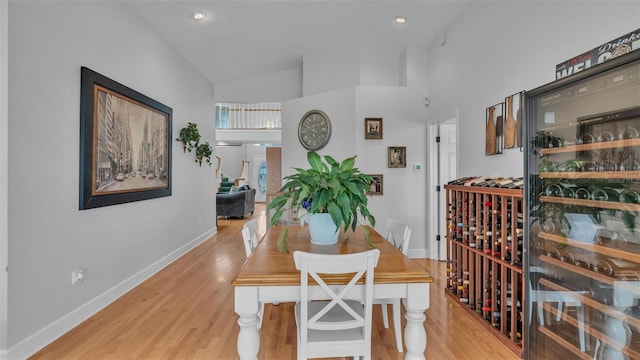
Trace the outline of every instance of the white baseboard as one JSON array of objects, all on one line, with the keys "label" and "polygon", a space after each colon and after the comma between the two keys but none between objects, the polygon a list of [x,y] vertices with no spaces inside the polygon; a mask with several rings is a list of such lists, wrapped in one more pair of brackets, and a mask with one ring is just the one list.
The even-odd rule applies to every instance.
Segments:
[{"label": "white baseboard", "polygon": [[429,252],[426,250],[428,249],[408,249],[407,254],[408,257],[413,259],[414,258],[429,258]]},{"label": "white baseboard", "polygon": [[218,232],[216,226],[196,238],[137,273],[55,321],[28,337],[9,349],[5,359],[12,360],[26,359],[56,339],[75,327],[107,306],[164,268],[172,263],[210,237]]}]

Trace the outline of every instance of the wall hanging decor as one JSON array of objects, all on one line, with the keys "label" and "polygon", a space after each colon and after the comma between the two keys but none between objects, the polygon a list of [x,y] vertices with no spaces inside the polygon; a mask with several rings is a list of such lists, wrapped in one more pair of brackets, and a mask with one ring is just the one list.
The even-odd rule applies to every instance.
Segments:
[{"label": "wall hanging decor", "polygon": [[505,97],[505,104],[504,137],[504,149],[515,148],[520,148],[522,151],[523,145],[522,139],[523,133],[523,119],[522,108],[524,91]]},{"label": "wall hanging decor", "polygon": [[502,153],[503,143],[503,132],[504,128],[503,117],[503,102],[495,105],[491,106],[486,109],[486,122],[485,145],[485,155],[494,155]]},{"label": "wall hanging decor", "polygon": [[179,137],[175,140],[182,143],[184,153],[188,152],[195,151],[195,162],[202,166],[203,160],[211,167],[211,157],[213,154],[213,148],[208,142],[200,143],[201,136],[198,129],[198,125],[196,123],[188,122],[187,125],[180,130]]},{"label": "wall hanging decor", "polygon": [[365,139],[369,140],[370,139],[383,139],[383,118],[365,118],[364,124],[365,128]]},{"label": "wall hanging decor", "polygon": [[383,195],[383,175],[381,174],[371,174],[367,175],[370,176],[373,180],[371,184],[370,190],[368,192],[369,195]]},{"label": "wall hanging decor", "polygon": [[406,146],[393,146],[388,148],[388,168],[406,168]]},{"label": "wall hanging decor", "polygon": [[82,66],[81,73],[80,129],[80,183],[79,206],[81,210],[167,196],[171,196],[171,143],[172,109],[169,107],[88,68]]},{"label": "wall hanging decor", "polygon": [[190,152],[198,146],[201,136],[197,127],[196,123],[189,122],[186,127],[182,128],[179,133],[179,137],[176,140],[181,142],[183,145],[183,152]]}]

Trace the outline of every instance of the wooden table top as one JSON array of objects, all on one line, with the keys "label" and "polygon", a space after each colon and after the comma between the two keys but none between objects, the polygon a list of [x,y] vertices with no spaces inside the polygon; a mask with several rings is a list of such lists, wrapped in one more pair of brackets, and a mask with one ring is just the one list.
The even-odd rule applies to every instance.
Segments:
[{"label": "wooden table top", "polygon": [[[293,252],[297,250],[315,253],[332,254],[346,254],[366,251],[372,249],[368,244],[363,230],[358,226],[355,232],[349,231],[345,233],[341,231],[338,243],[334,245],[316,245],[311,243],[307,227],[296,225],[289,226],[288,235],[288,243],[289,253],[278,252],[276,245],[277,237],[285,227],[276,225],[269,229],[252,254],[244,264],[232,282],[232,286],[248,286],[269,285],[273,286],[292,285],[300,285],[300,272],[294,267]],[[394,247],[383,237],[370,227],[368,227],[371,233],[371,239],[373,243],[380,251],[380,257],[374,275],[374,282],[386,284],[403,283],[430,283],[435,280],[427,271],[407,257]],[[325,279],[330,283],[331,279]]]}]

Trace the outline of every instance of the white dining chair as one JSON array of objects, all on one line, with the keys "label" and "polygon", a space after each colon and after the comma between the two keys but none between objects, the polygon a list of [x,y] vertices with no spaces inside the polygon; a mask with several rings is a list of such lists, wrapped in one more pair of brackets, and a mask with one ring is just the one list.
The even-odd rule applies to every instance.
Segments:
[{"label": "white dining chair", "polygon": [[256,246],[258,241],[256,233],[258,228],[257,219],[251,219],[244,223],[242,229],[242,233],[245,250],[246,256],[249,257],[252,253]]},{"label": "white dining chair", "polygon": [[[295,251],[293,255],[296,267],[300,272],[300,302],[295,305],[295,316],[297,328],[297,359],[304,359],[322,357],[361,357],[365,359],[371,359],[372,304],[374,279],[374,269],[377,265],[380,252],[377,248],[365,252],[346,254],[320,254]],[[325,274],[335,279],[335,274],[348,274],[349,280],[339,284],[327,284],[321,276]],[[363,276],[365,280],[363,287],[353,287]],[[329,297],[331,301],[314,301],[315,299]],[[310,276],[317,285],[309,287]]]},{"label": "white dining chair", "polygon": [[[403,352],[403,347],[401,321],[401,303],[400,299],[374,298],[374,304],[381,304],[383,322],[385,329],[389,329],[388,305],[392,304],[394,331],[394,335],[396,340],[396,344],[398,352]],[[406,225],[394,219],[388,219],[386,223],[387,231],[387,239],[390,243],[404,254],[407,255],[408,247],[410,242],[412,230]]]},{"label": "white dining chair", "polygon": [[[258,242],[257,236],[256,234],[258,225],[257,223],[257,219],[251,219],[244,223],[242,228],[241,233],[243,240],[245,251],[247,258],[252,254],[256,247]],[[259,317],[258,329],[260,329],[262,325],[263,321],[263,317],[265,304],[261,302],[260,304]]]},{"label": "white dining chair", "polygon": [[[538,281],[538,277],[547,273],[546,269],[535,266],[530,266],[530,273],[532,280],[528,282],[528,286],[529,298],[532,305],[527,317],[527,324],[531,324],[532,313],[534,308],[533,304],[537,302],[537,310],[539,326],[545,326],[544,305],[545,302],[557,304],[556,317],[555,321],[560,321],[564,312],[562,311],[568,307],[575,307],[578,332],[578,339],[580,351],[584,352],[590,349],[590,341],[587,340],[589,334],[585,332],[585,324],[584,307],[582,303],[581,298],[586,295],[586,291],[565,291],[545,290],[539,289]],[[532,282],[536,285],[535,290],[532,286]]]}]

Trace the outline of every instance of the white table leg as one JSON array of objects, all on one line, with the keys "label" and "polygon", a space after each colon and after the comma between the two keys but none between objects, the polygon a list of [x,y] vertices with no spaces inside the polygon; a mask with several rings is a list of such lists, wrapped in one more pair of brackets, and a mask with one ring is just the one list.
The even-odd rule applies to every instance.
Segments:
[{"label": "white table leg", "polygon": [[258,287],[242,287],[240,286],[235,288],[235,312],[239,315],[238,324],[240,328],[237,341],[237,349],[240,359],[247,359],[256,360],[260,345],[260,339],[258,331],[258,327],[259,319],[258,314],[259,310],[258,291]]},{"label": "white table leg", "polygon": [[405,360],[412,360],[425,359],[424,354],[427,343],[427,337],[423,322],[427,319],[423,312],[429,307],[429,283],[421,283],[419,284],[408,284],[408,293],[407,298],[403,300],[406,310],[405,319],[406,317],[406,325],[404,333],[404,338],[407,350]]}]

